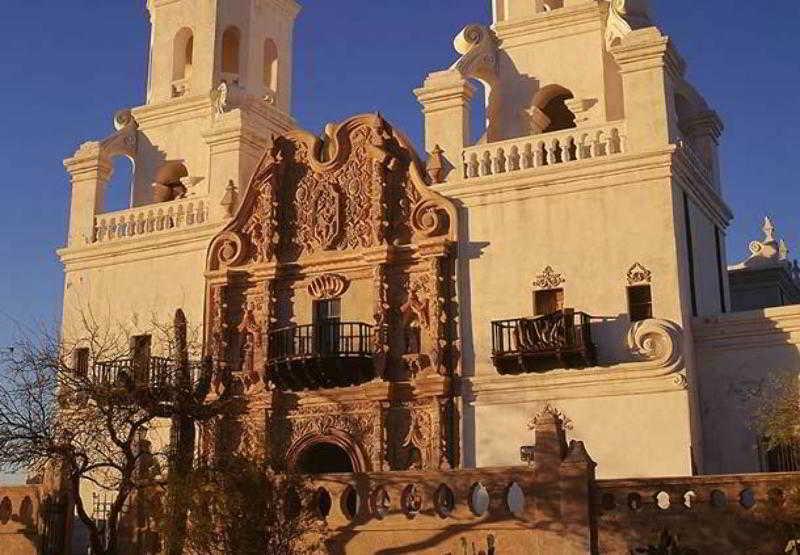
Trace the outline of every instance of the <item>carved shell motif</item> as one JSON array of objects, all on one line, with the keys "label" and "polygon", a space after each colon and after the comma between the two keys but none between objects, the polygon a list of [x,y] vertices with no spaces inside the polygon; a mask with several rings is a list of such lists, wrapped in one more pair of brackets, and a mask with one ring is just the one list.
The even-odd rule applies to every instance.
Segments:
[{"label": "carved shell motif", "polygon": [[308,291],[311,296],[318,300],[327,300],[341,297],[347,290],[349,283],[347,279],[337,274],[324,274],[313,279],[308,286]]}]

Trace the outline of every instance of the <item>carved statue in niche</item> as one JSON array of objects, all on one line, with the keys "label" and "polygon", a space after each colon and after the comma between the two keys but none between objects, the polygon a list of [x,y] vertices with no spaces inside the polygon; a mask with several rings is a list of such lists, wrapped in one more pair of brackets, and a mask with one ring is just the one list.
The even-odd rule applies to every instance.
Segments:
[{"label": "carved statue in niche", "polygon": [[406,302],[400,307],[402,326],[405,342],[405,360],[413,375],[431,367],[443,372],[442,344],[444,331],[443,326],[444,314],[443,310],[444,302],[439,289],[441,269],[441,262],[438,258],[430,259],[429,272],[413,274],[408,279]]},{"label": "carved statue in niche", "polygon": [[394,433],[390,429],[387,433],[387,452],[393,460],[393,468],[403,470],[430,470],[449,467],[445,453],[446,443],[441,440],[446,430],[440,429],[443,423],[438,400],[429,398],[403,402],[389,409],[393,415],[391,419],[394,424],[390,425]]},{"label": "carved statue in niche", "polygon": [[386,277],[385,267],[382,263],[373,268],[374,307],[373,312],[374,322],[373,349],[375,354],[374,361],[377,375],[382,377],[385,371],[386,357],[389,349],[387,342],[389,311],[390,305],[388,299],[388,285]]},{"label": "carved statue in niche", "polygon": [[388,140],[390,137],[385,120],[377,113],[374,118],[370,123],[370,136],[366,148],[368,154],[380,168],[392,171],[396,168],[399,162],[397,158],[388,150]]},{"label": "carved statue in niche", "polygon": [[242,320],[237,329],[240,336],[239,349],[239,357],[240,367],[246,387],[251,387],[260,381],[259,359],[263,356],[263,341],[264,299],[262,295],[257,295],[246,300]]}]

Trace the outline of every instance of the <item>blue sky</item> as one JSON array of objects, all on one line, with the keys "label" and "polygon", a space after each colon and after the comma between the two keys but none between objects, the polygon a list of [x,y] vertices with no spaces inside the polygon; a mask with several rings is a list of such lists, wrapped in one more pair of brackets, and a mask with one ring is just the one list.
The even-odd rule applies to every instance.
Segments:
[{"label": "blue sky", "polygon": [[[0,182],[4,207],[0,225],[0,347],[9,339],[8,319],[53,321],[59,315],[63,276],[54,251],[64,243],[70,184],[61,163],[82,141],[105,137],[112,129],[112,113],[119,108],[140,104],[144,97],[148,36],[144,0],[4,0],[0,31]],[[746,2],[742,0],[654,0],[658,25],[673,38],[689,65],[690,78],[726,121],[722,155],[725,195],[736,216],[729,234],[730,261],[744,257],[748,240],[758,238],[761,217],[773,214],[780,233],[800,252],[800,231],[794,218],[800,199],[799,159],[800,145],[800,47],[795,37],[800,19],[800,1]],[[295,49],[295,116],[301,125],[313,130],[353,114],[378,110],[421,144],[422,120],[412,89],[419,86],[427,72],[448,66],[455,58],[451,39],[466,23],[490,21],[490,0],[406,0],[402,2],[367,0],[307,0],[298,22]]]}]

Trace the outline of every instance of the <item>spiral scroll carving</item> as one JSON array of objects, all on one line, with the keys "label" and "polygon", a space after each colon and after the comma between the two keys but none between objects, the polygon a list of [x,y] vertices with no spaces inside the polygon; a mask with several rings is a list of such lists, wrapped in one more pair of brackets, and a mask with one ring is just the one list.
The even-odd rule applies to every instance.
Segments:
[{"label": "spiral scroll carving", "polygon": [[683,350],[682,331],[677,324],[666,320],[651,319],[633,323],[628,335],[628,346],[634,354],[643,359],[656,363],[660,366],[670,367],[682,365],[683,357]]},{"label": "spiral scroll carving", "polygon": [[448,228],[449,220],[447,213],[438,206],[436,202],[429,200],[418,203],[415,207],[411,215],[412,225],[415,230],[425,237],[432,237],[441,234]]},{"label": "spiral scroll carving", "polygon": [[457,52],[462,55],[466,54],[475,47],[479,45],[489,37],[489,30],[481,24],[473,24],[466,27],[458,34],[454,40],[454,46]]}]

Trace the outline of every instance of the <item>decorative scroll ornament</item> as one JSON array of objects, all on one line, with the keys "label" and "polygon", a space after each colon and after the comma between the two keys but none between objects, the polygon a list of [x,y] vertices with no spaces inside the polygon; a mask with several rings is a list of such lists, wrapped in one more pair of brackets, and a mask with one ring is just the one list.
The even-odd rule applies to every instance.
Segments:
[{"label": "decorative scroll ornament", "polygon": [[110,159],[116,156],[127,156],[133,160],[136,156],[139,124],[130,110],[120,110],[114,114],[114,125],[116,132],[99,143],[101,155]]},{"label": "decorative scroll ornament", "polygon": [[651,319],[633,323],[628,335],[628,346],[634,354],[645,360],[656,362],[660,367],[679,368],[683,366],[683,356],[682,332],[677,324],[666,320]]},{"label": "decorative scroll ornament", "polygon": [[327,300],[339,298],[345,293],[349,285],[348,280],[342,276],[337,274],[324,274],[313,279],[308,286],[308,292],[314,299],[321,300]]},{"label": "decorative scroll ornament", "polygon": [[536,279],[533,283],[533,286],[540,289],[554,289],[566,282],[566,281],[562,274],[556,273],[551,266],[547,266],[544,270],[542,274],[538,275]]},{"label": "decorative scroll ornament", "polygon": [[651,283],[652,273],[641,264],[637,262],[628,270],[627,279],[629,285],[646,284]]},{"label": "decorative scroll ornament", "polygon": [[459,71],[465,78],[477,78],[482,79],[493,85],[497,80],[498,41],[492,30],[483,25],[473,24],[464,28],[454,39],[454,46],[457,52],[463,56],[450,68]]},{"label": "decorative scroll ornament", "polygon": [[406,470],[426,470],[437,469],[440,464],[440,458],[437,454],[439,443],[439,407],[436,401],[419,400],[411,403],[404,404],[409,410],[409,429],[402,443],[402,447],[408,450],[408,459],[406,465]]},{"label": "decorative scroll ornament", "polygon": [[606,30],[606,44],[608,48],[612,47],[618,39],[622,39],[634,30],[651,26],[652,25],[649,14],[649,0],[611,0]]}]

